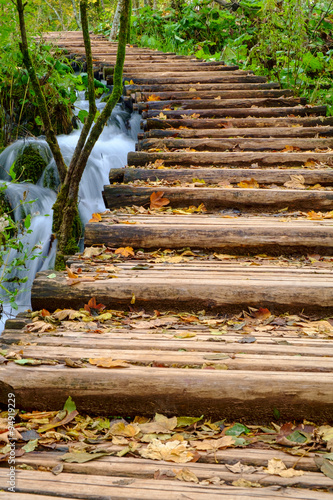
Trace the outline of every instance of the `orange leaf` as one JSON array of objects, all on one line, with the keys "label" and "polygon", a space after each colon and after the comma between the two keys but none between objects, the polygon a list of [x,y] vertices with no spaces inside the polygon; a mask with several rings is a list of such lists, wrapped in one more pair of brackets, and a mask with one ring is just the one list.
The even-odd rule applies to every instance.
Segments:
[{"label": "orange leaf", "polygon": [[97,298],[93,297],[87,302],[89,303],[84,305],[84,309],[90,313],[91,311],[91,309],[100,310],[106,309],[105,308],[106,306],[102,304],[97,304],[96,299]]},{"label": "orange leaf", "polygon": [[69,278],[78,278],[78,275],[73,272],[72,272],[70,268],[66,266],[66,270]]},{"label": "orange leaf", "polygon": [[160,208],[170,203],[170,200],[166,198],[163,198],[164,192],[160,191],[158,192],[153,192],[150,197],[150,208],[153,209]]},{"label": "orange leaf", "polygon": [[311,211],[307,212],[307,218],[313,220],[322,220],[323,218],[323,214],[320,212]]},{"label": "orange leaf", "polygon": [[42,309],[41,315],[42,317],[46,317],[51,315],[50,312],[45,309]]},{"label": "orange leaf", "polygon": [[89,358],[89,363],[98,367],[105,368],[128,368],[129,366],[125,361],[121,360],[114,360],[110,358]]},{"label": "orange leaf", "polygon": [[255,312],[254,315],[256,319],[263,320],[267,319],[271,316],[271,312],[266,308],[259,308],[258,311]]},{"label": "orange leaf", "polygon": [[147,101],[160,101],[160,97],[153,94],[152,94],[148,97]]},{"label": "orange leaf", "polygon": [[134,251],[132,247],[121,247],[117,249],[116,248],[115,254],[124,256],[125,257],[131,256],[135,256],[135,255]]},{"label": "orange leaf", "polygon": [[94,213],[93,212],[92,217],[89,221],[90,222],[100,222],[102,219],[101,215],[98,213]]}]

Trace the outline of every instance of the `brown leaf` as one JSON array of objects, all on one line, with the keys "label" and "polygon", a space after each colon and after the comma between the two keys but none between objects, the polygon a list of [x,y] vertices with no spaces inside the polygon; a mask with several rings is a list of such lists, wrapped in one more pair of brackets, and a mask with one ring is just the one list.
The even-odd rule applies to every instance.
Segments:
[{"label": "brown leaf", "polygon": [[176,469],[173,469],[173,472],[176,474],[175,479],[177,479],[181,481],[190,482],[199,483],[199,479],[198,478],[191,470],[187,468],[183,468],[183,469],[177,471]]},{"label": "brown leaf", "polygon": [[53,428],[65,425],[70,422],[78,415],[78,411],[74,410],[68,414],[63,418],[56,417],[49,423],[39,428],[38,431],[39,433],[44,432],[46,432]]},{"label": "brown leaf", "polygon": [[254,316],[256,319],[263,320],[267,319],[271,316],[271,312],[266,308],[259,308],[258,311],[254,312]]},{"label": "brown leaf", "polygon": [[84,305],[84,309],[90,313],[91,311],[91,309],[97,310],[101,310],[105,309],[106,306],[102,304],[97,304],[96,299],[97,298],[93,297],[87,302],[89,303]]},{"label": "brown leaf", "polygon": [[288,469],[281,459],[278,459],[274,458],[268,461],[268,466],[265,472],[269,474],[276,475],[278,475],[282,477],[289,478],[297,476],[300,476],[304,474],[304,471],[300,470],[296,470],[292,468]]},{"label": "brown leaf", "polygon": [[89,361],[90,364],[95,365],[98,367],[105,368],[128,368],[130,365],[123,360],[114,360],[111,358],[93,358],[95,359],[90,358]]},{"label": "brown leaf", "polygon": [[160,191],[158,192],[153,192],[150,197],[150,209],[157,209],[169,204],[170,202],[170,200],[166,198],[163,198],[164,192]]}]

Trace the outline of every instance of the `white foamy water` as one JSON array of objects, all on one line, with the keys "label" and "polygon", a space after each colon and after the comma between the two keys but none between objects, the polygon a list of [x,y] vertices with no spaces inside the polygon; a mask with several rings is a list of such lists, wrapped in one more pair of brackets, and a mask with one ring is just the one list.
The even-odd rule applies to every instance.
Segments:
[{"label": "white foamy water", "polygon": [[[53,158],[46,142],[43,138],[17,141],[4,150],[0,155],[0,183],[5,183],[7,187],[6,194],[12,207],[14,208],[15,220],[20,220],[22,213],[22,206],[20,202],[24,196],[27,201],[36,200],[31,204],[25,204],[23,208],[24,212],[32,214],[31,225],[32,234],[20,236],[25,248],[31,248],[38,246],[34,253],[42,253],[35,260],[27,262],[27,270],[14,273],[19,277],[27,276],[27,282],[19,287],[25,290],[17,296],[18,311],[23,311],[31,307],[30,296],[32,283],[36,273],[41,270],[50,269],[54,266],[56,247],[56,242],[51,243],[52,227],[52,207],[56,198],[56,192],[43,186],[44,173],[36,185],[28,183],[12,183],[8,174],[10,168],[24,145],[33,144],[37,146],[48,165],[45,170],[56,172]],[[111,168],[123,168],[127,162],[127,154],[135,149],[135,143],[140,125],[140,117],[136,112],[131,115],[118,104],[114,110],[108,123],[105,127],[90,156],[80,184],[79,195],[79,209],[81,221],[84,226],[91,217],[92,213],[105,211],[105,206],[102,196],[103,186],[109,183],[108,175]],[[58,136],[59,144],[66,163],[69,164],[79,137],[80,130],[74,130],[71,134]],[[5,320],[9,317],[15,316],[16,312],[7,304],[4,304],[4,313],[0,321],[0,333],[3,328]],[[79,93],[76,104],[77,112],[81,109],[88,109],[88,103],[83,98],[84,93]],[[14,259],[17,255],[15,251],[11,250],[10,259]],[[97,107],[101,110],[105,104],[98,102]]]}]

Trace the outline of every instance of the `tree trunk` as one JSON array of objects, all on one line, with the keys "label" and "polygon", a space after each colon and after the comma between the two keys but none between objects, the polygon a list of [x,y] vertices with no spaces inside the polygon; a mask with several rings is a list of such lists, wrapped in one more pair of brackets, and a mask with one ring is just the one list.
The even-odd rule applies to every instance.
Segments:
[{"label": "tree trunk", "polygon": [[[122,80],[123,68],[125,57],[127,35],[129,24],[129,14],[130,0],[122,0],[122,9],[120,17],[120,26],[118,47],[116,64],[114,70],[114,85],[112,93],[107,103],[90,132],[91,123],[86,123],[69,167],[67,173],[65,180],[54,206],[54,229],[57,234],[58,240],[58,250],[57,263],[59,268],[64,263],[66,254],[73,253],[77,250],[73,236],[73,226],[77,213],[77,204],[79,185],[81,178],[91,152],[101,133],[113,109],[121,97],[123,85]],[[87,71],[93,85],[92,60],[88,27],[87,18],[87,0],[82,0],[80,4],[82,25],[87,61]],[[92,104],[92,98],[89,97],[90,108],[95,109],[95,104]],[[89,138],[87,137],[90,130]],[[92,120],[95,114],[94,111]]]},{"label": "tree trunk", "polygon": [[34,67],[29,52],[24,17],[24,6],[21,0],[16,0],[16,4],[19,17],[19,21],[21,36],[20,48],[23,58],[23,62],[28,72],[34,92],[35,92],[39,111],[43,124],[46,138],[55,160],[58,170],[61,182],[63,182],[65,178],[67,170],[67,167],[63,159],[55,133],[52,126],[48,112],[45,98],[43,93]]},{"label": "tree trunk", "polygon": [[76,23],[78,28],[80,29],[81,27],[80,19],[78,14],[76,4],[76,0],[71,0],[72,6],[73,7],[73,11]]},{"label": "tree trunk", "polygon": [[117,6],[116,9],[114,16],[110,33],[109,37],[109,41],[115,41],[117,36],[120,20],[121,13],[124,9],[124,6],[125,0],[118,0]]}]

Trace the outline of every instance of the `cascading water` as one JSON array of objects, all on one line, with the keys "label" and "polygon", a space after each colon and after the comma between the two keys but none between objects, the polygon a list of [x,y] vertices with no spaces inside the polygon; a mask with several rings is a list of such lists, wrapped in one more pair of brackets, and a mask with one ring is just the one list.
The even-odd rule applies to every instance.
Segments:
[{"label": "cascading water", "polygon": [[[38,247],[34,252],[42,254],[37,258],[28,262],[25,273],[28,279],[24,286],[24,291],[18,295],[16,302],[20,311],[26,310],[31,306],[30,299],[31,286],[37,271],[53,268],[56,250],[56,242],[52,242],[52,207],[56,198],[56,192],[49,188],[44,187],[44,178],[52,172],[56,182],[58,178],[55,164],[46,141],[42,138],[17,141],[4,150],[0,155],[0,183],[6,183],[6,195],[11,206],[14,210],[15,220],[20,220],[22,207],[21,201],[24,197],[26,202],[36,200],[31,204],[24,204],[24,212],[32,214],[31,225],[32,234],[19,237],[26,248]],[[105,206],[102,196],[103,186],[109,183],[108,177],[110,168],[121,168],[126,165],[127,153],[133,151],[140,125],[140,117],[136,112],[131,115],[118,103],[112,114],[90,156],[80,184],[79,195],[79,210],[81,221],[84,226],[95,212],[104,212]],[[36,185],[28,183],[14,183],[10,182],[9,170],[22,148],[30,144],[38,148],[47,165]],[[74,130],[71,134],[58,136],[59,144],[66,163],[69,164],[79,137],[80,130]],[[0,333],[3,328],[5,320],[15,313],[8,304],[4,304],[4,311],[0,323]],[[88,103],[84,98],[84,93],[80,92],[75,105],[77,112],[82,109],[88,109]],[[104,109],[105,103],[97,102],[98,110]],[[15,251],[11,251],[10,259],[15,258]],[[24,273],[20,271],[18,276],[22,277]]]}]

